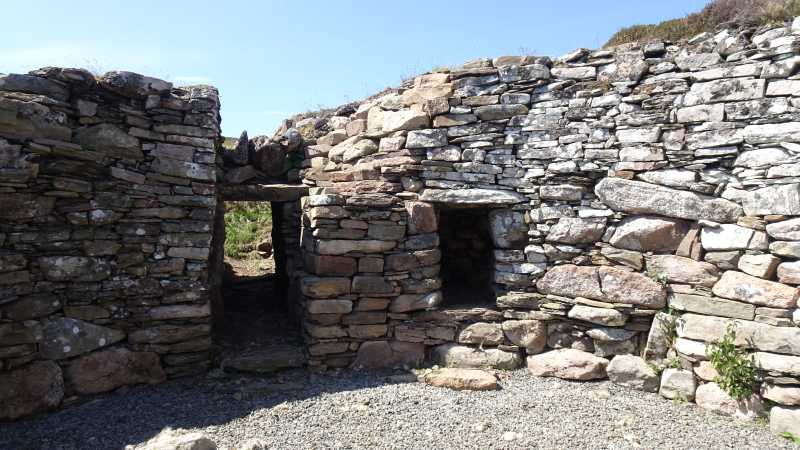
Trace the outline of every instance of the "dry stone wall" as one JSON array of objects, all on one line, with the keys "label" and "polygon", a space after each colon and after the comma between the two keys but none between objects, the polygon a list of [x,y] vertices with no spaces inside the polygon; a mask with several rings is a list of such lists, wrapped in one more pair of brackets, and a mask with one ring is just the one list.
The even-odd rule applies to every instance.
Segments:
[{"label": "dry stone wall", "polygon": [[216,89],[206,86],[176,88],[164,81],[127,72],[110,72],[98,78],[83,70],[46,68],[23,75],[0,75],[0,420],[12,419],[59,405],[65,397],[109,391],[126,384],[160,382],[167,378],[206,371],[210,360],[210,308],[207,264],[216,202],[217,156],[215,150],[220,133],[219,101]]},{"label": "dry stone wall", "polygon": [[[737,341],[755,356],[764,397],[779,404],[773,411],[797,418],[800,353],[800,317],[797,306],[800,261],[800,20],[793,25],[703,34],[683,43],[653,42],[592,51],[581,48],[559,58],[512,56],[472,61],[460,67],[427,73],[358,105],[343,107],[316,127],[326,132],[307,147],[302,179],[313,188],[303,203],[305,329],[312,365],[321,367],[410,365],[426,359],[450,366],[514,368],[525,364],[534,374],[579,379],[611,376],[620,383],[653,369],[634,358],[608,364],[615,355],[639,355],[675,366],[664,373],[661,389],[664,395],[692,399],[698,383],[698,401],[713,405],[720,395],[705,353],[706,345],[721,338],[728,323],[737,323]],[[441,245],[438,217],[451,208],[488,208],[493,259],[491,278],[496,300],[490,305],[459,307],[442,295],[441,262],[449,256]],[[635,377],[634,385],[657,389],[660,381]]]}]

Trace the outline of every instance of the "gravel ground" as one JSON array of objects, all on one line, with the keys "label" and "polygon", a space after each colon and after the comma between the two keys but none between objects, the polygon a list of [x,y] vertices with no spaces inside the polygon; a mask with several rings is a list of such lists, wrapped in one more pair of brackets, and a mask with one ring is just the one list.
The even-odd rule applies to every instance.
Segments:
[{"label": "gravel ground", "polygon": [[165,427],[203,431],[223,449],[250,438],[263,438],[275,448],[309,449],[314,448],[535,448],[539,449],[716,448],[756,449],[799,448],[779,437],[772,436],[763,424],[745,424],[701,410],[692,404],[678,404],[650,394],[629,390],[605,382],[579,383],[531,376],[523,370],[501,373],[503,390],[491,392],[460,392],[400,381],[399,375],[358,373],[349,371],[316,375],[300,371],[285,373],[277,378],[207,378],[180,380],[157,386],[140,386],[24,421],[0,425],[0,449],[113,449],[145,441]]}]

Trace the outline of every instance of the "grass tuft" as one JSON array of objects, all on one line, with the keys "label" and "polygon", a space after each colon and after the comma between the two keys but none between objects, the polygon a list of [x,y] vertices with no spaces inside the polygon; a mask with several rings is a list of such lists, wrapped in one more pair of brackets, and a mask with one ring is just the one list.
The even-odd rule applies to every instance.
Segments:
[{"label": "grass tuft", "polygon": [[242,259],[261,258],[255,253],[257,245],[271,238],[272,222],[272,214],[269,202],[227,202],[225,218],[225,256],[231,258]]},{"label": "grass tuft", "polygon": [[712,32],[720,27],[757,26],[773,23],[783,23],[791,20],[796,16],[800,16],[800,0],[714,0],[699,12],[690,14],[685,17],[669,20],[656,24],[639,24],[623,28],[613,35],[604,47],[614,46],[632,42],[645,42],[656,40],[676,42],[682,39],[687,39],[703,32]]}]

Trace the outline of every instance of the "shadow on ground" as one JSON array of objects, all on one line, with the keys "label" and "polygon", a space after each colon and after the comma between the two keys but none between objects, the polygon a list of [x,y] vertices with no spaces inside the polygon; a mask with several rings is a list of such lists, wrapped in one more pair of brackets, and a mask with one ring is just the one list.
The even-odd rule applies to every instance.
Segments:
[{"label": "shadow on ground", "polygon": [[231,375],[218,379],[208,376],[173,381],[157,386],[137,386],[128,388],[47,414],[40,415],[16,422],[0,424],[0,449],[65,449],[120,449],[127,445],[146,441],[166,427],[179,428],[200,428],[223,424],[248,415],[254,411],[330,393],[355,390],[402,382],[396,379],[398,372],[380,372],[357,374],[350,371],[328,373],[323,375],[310,373],[304,370],[296,370],[281,373],[275,376],[258,377]]}]

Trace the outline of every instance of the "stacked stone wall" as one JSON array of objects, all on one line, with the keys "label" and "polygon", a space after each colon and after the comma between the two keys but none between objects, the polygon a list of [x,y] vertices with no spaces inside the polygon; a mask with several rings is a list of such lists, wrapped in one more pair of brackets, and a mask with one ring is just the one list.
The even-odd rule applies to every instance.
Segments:
[{"label": "stacked stone wall", "polygon": [[[684,43],[653,42],[592,51],[581,48],[560,58],[512,56],[472,61],[459,68],[428,73],[356,106],[342,108],[320,126],[328,132],[306,147],[303,181],[313,187],[303,203],[304,227],[306,332],[313,365],[398,366],[428,360],[448,365],[511,368],[526,363],[534,373],[586,379],[605,375],[607,362],[616,355],[644,355],[652,361],[682,366],[665,375],[666,394],[671,380],[691,379],[691,399],[697,382],[712,385],[705,347],[723,336],[727,322],[737,322],[737,340],[755,356],[764,396],[787,411],[799,403],[800,321],[797,302],[800,274],[800,91],[800,22],[790,26],[706,33]],[[495,302],[490,307],[452,308],[442,298],[439,210],[452,207],[490,208]],[[592,370],[559,372],[558,365],[582,364]],[[676,335],[667,331],[675,319]]]},{"label": "stacked stone wall", "polygon": [[0,420],[15,418],[59,405],[66,398],[108,391],[127,384],[160,382],[168,378],[203,372],[209,367],[211,340],[208,259],[216,203],[217,147],[220,132],[219,101],[216,89],[206,86],[175,88],[168,82],[127,72],[110,72],[98,78],[83,70],[46,68],[23,75],[0,75]]}]

